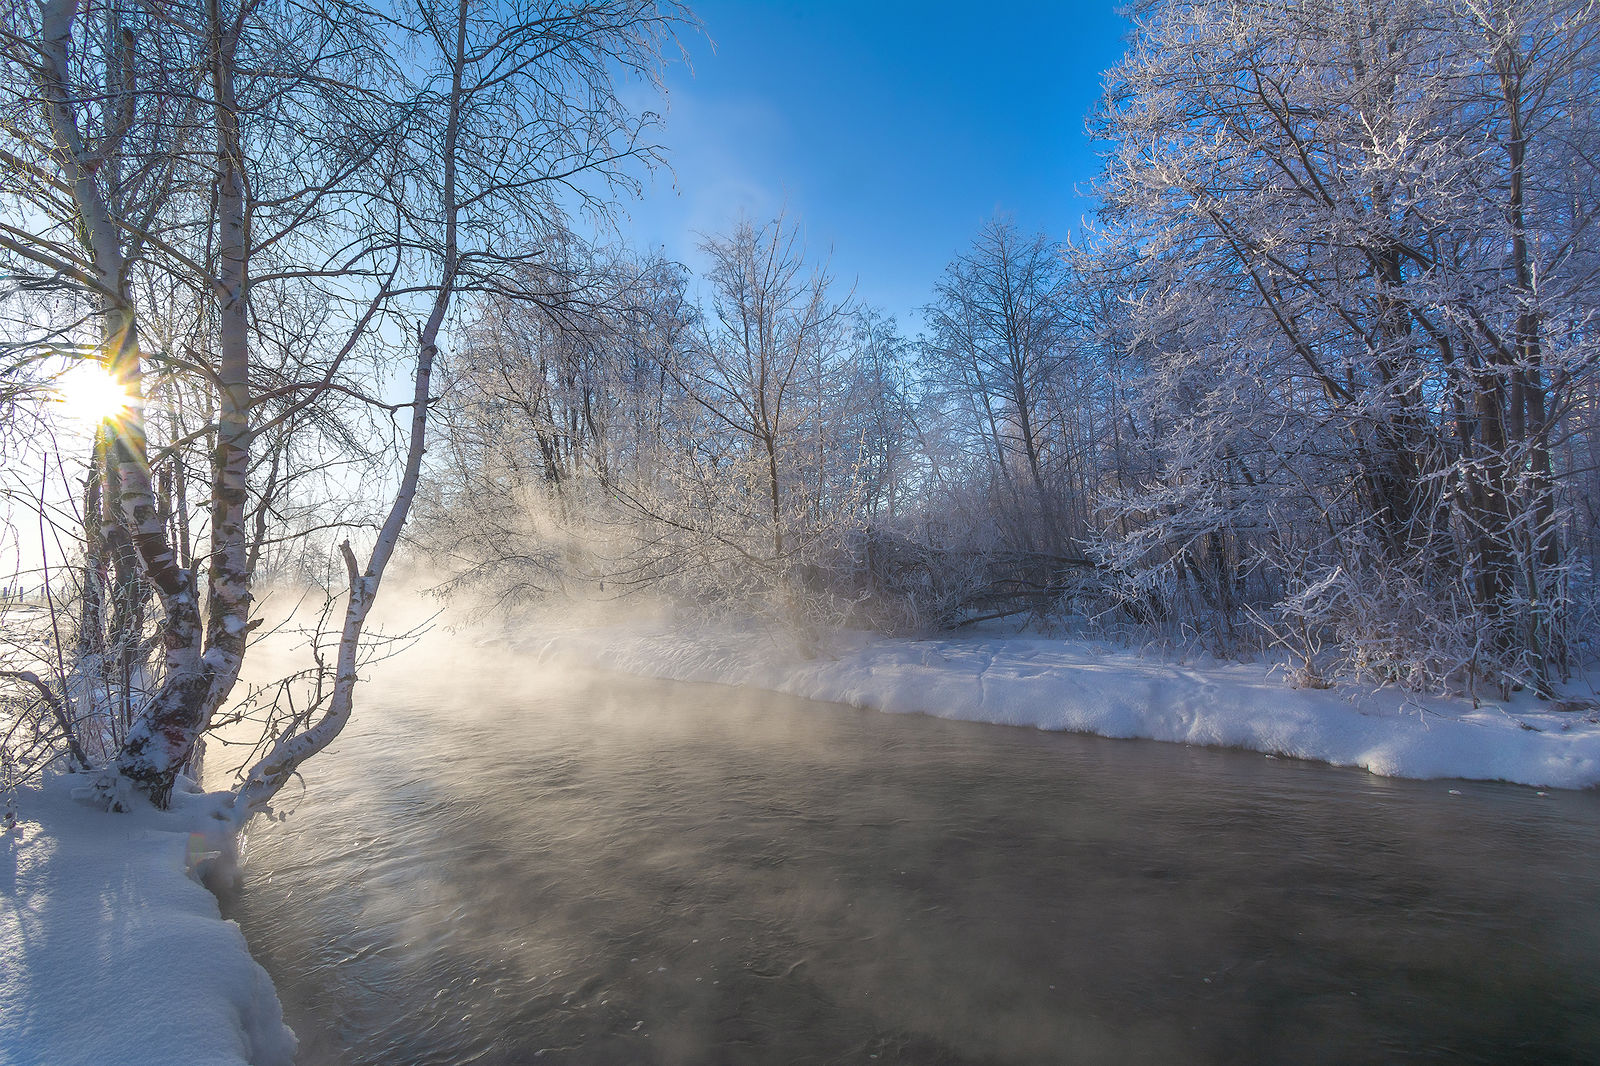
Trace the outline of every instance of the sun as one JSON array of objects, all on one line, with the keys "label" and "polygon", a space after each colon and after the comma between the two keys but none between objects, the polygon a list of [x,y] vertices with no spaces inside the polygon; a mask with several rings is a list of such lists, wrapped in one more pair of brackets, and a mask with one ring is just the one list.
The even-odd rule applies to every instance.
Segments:
[{"label": "sun", "polygon": [[99,363],[82,363],[58,379],[56,386],[57,397],[62,406],[61,413],[67,419],[78,424],[95,424],[118,417],[133,405],[134,399],[120,383]]}]

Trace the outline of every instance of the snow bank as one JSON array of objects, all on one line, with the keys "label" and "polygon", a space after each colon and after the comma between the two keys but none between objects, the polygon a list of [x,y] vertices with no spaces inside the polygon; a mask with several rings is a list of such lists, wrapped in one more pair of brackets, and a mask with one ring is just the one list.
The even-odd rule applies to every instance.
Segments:
[{"label": "snow bank", "polygon": [[522,648],[542,659],[609,668],[664,679],[747,685],[856,707],[1102,735],[1238,748],[1362,768],[1386,777],[1494,779],[1542,787],[1585,788],[1600,782],[1600,714],[1555,710],[1525,695],[1507,703],[1428,698],[1395,689],[1351,686],[1327,691],[1293,689],[1262,667],[1226,663],[1188,668],[1097,645],[1032,636],[986,636],[963,639],[911,640],[842,634],[823,655],[808,660],[758,629],[742,632],[651,624],[583,630],[523,642]]},{"label": "snow bank", "polygon": [[209,800],[200,794],[174,795],[174,811],[109,815],[76,802],[71,793],[87,781],[59,774],[18,793],[18,826],[0,836],[0,1062],[10,1066],[236,1066],[289,1066],[296,1040],[283,1022],[281,1007],[267,973],[252,959],[238,926],[221,918],[215,898],[192,873],[208,855]]}]

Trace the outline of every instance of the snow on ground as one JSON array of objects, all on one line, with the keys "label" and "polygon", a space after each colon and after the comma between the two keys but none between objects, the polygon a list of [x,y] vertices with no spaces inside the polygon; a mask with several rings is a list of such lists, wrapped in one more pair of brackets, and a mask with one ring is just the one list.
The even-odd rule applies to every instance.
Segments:
[{"label": "snow on ground", "polygon": [[[1349,686],[1329,691],[1295,690],[1262,666],[1162,662],[1101,645],[1030,635],[990,634],[934,640],[891,639],[854,633],[831,636],[820,654],[802,655],[791,640],[756,625],[719,628],[661,620],[524,638],[519,648],[537,659],[676,680],[740,684],[865,708],[1104,735],[1231,747],[1360,767],[1391,777],[1496,779],[1543,787],[1582,788],[1600,785],[1600,713],[1557,710],[1524,694],[1509,703],[1424,698],[1395,689]],[[72,798],[85,780],[60,773],[19,791],[17,828],[0,834],[0,1064],[7,1066],[238,1066],[289,1066],[296,1045],[269,979],[194,872],[207,859],[212,800],[197,792],[175,795],[173,811],[107,815]]]},{"label": "snow on ground", "polygon": [[174,795],[174,810],[110,815],[77,802],[71,794],[87,780],[62,773],[19,791],[17,827],[0,835],[0,1062],[8,1066],[288,1066],[296,1044],[267,973],[252,959],[238,926],[221,918],[216,899],[191,873],[207,859],[208,799],[200,794]]},{"label": "snow on ground", "polygon": [[1094,734],[1237,748],[1363,768],[1382,776],[1500,780],[1541,787],[1582,788],[1600,785],[1600,715],[1593,710],[1559,711],[1525,693],[1508,702],[1424,697],[1396,688],[1351,685],[1325,691],[1294,689],[1266,667],[1235,664],[1179,665],[1100,645],[1031,635],[994,634],[933,640],[891,639],[851,633],[829,639],[823,652],[808,659],[781,637],[753,625],[737,630],[653,621],[522,639],[521,649],[543,660],[602,667],[673,680],[740,684],[864,708]]}]

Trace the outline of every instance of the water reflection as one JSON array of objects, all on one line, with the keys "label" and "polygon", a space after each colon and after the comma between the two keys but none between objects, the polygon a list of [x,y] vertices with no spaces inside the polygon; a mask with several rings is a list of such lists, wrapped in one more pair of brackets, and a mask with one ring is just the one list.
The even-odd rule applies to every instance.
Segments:
[{"label": "water reflection", "polygon": [[1261,756],[892,716],[725,689],[586,675],[479,675],[364,692],[363,714],[337,752],[308,764],[310,787],[289,824],[253,827],[248,875],[228,908],[277,982],[308,1064],[1135,1063],[1600,1062],[1600,874],[1600,796],[1486,785],[1404,782]]}]

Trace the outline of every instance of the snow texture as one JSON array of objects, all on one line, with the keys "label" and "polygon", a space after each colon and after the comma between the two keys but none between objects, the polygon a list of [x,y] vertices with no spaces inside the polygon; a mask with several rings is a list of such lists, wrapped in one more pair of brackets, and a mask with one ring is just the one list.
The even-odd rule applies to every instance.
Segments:
[{"label": "snow texture", "polygon": [[809,659],[755,626],[742,632],[654,623],[580,630],[522,642],[523,650],[542,659],[674,680],[747,685],[812,699],[886,711],[1094,734],[1236,748],[1366,769],[1380,776],[1500,780],[1539,787],[1588,788],[1600,783],[1600,717],[1592,709],[1562,711],[1522,693],[1510,702],[1424,697],[1398,688],[1352,685],[1324,691],[1293,688],[1266,667],[1235,664],[1176,665],[1101,645],[1026,635],[986,635],[963,639],[909,640],[843,633],[819,655]]},{"label": "snow texture", "polygon": [[231,839],[212,816],[214,797],[176,792],[171,812],[146,807],[131,814],[108,814],[79,802],[72,794],[87,787],[89,779],[61,773],[18,792],[18,825],[0,836],[0,1062],[8,1066],[236,1066],[289,1066],[296,1045],[268,975],[251,957],[238,926],[221,918],[216,899],[199,881],[196,871]]}]

